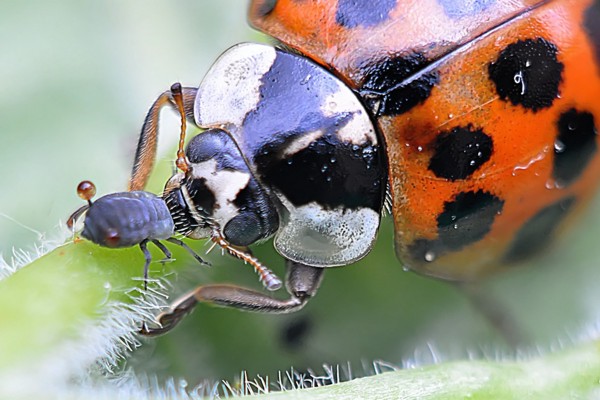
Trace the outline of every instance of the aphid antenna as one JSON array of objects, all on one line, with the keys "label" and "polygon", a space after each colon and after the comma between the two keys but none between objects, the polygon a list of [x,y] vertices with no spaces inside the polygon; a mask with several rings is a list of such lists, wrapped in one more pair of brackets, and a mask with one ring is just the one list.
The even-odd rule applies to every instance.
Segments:
[{"label": "aphid antenna", "polygon": [[76,222],[89,208],[92,204],[92,199],[96,194],[96,188],[95,184],[87,180],[83,180],[77,187],[77,195],[88,203],[83,205],[69,216],[66,223],[67,227],[72,231]]}]

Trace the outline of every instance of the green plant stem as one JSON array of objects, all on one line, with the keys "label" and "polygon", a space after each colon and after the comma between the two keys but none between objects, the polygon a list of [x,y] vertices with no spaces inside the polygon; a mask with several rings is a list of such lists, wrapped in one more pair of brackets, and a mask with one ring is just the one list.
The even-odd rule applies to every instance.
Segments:
[{"label": "green plant stem", "polygon": [[[101,322],[109,320],[118,321],[120,317],[109,314],[136,310],[126,307],[135,303],[140,293],[131,287],[141,288],[142,256],[137,248],[118,250],[104,249],[85,241],[78,241],[60,247],[19,270],[11,276],[0,282],[0,355],[0,394],[6,394],[7,379],[14,379],[20,372],[22,380],[33,383],[27,389],[34,392],[36,383],[41,384],[40,393],[48,394],[45,379],[52,379],[53,387],[73,385],[72,377],[87,373],[89,366],[101,359],[114,355],[114,349],[106,348],[118,342],[121,335],[136,330],[136,316],[124,316],[120,326],[126,331],[105,329],[99,333],[93,331],[107,326]],[[318,388],[267,394],[260,398],[302,399],[306,398],[367,399],[559,399],[600,397],[600,347],[596,341],[588,341],[559,351],[521,361],[471,361],[449,362],[419,368],[395,371]],[[155,279],[173,268],[154,263],[151,274]],[[63,370],[46,377],[45,362]],[[138,315],[138,322],[152,314],[155,310],[145,310],[146,315]],[[175,391],[170,396],[167,391],[167,398],[177,398]],[[121,310],[113,305],[122,305]]]}]

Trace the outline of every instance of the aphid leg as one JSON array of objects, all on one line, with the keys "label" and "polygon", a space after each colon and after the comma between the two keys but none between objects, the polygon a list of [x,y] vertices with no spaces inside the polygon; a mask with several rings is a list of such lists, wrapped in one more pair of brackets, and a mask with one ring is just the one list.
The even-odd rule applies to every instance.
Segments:
[{"label": "aphid leg", "polygon": [[[164,91],[156,100],[151,107],[145,119],[140,135],[134,161],[131,178],[130,178],[128,190],[143,190],[146,184],[155,161],[157,149],[157,142],[160,111],[166,106],[170,106],[177,110],[177,107],[174,102],[171,91]],[[186,87],[181,90],[184,104],[184,110],[186,118],[192,122],[194,121],[193,112],[193,106],[197,91],[197,88]]]},{"label": "aphid leg", "polygon": [[147,248],[148,239],[142,241],[139,245],[139,246],[143,253],[145,257],[144,272],[144,290],[147,290],[147,284],[148,278],[149,266],[152,260],[152,258],[151,254]]},{"label": "aphid leg", "polygon": [[519,326],[511,312],[492,295],[489,291],[485,290],[481,284],[477,283],[461,283],[457,285],[465,295],[474,308],[478,311],[502,337],[510,347],[515,348],[528,342],[526,336]]},{"label": "aphid leg", "polygon": [[211,264],[208,262],[202,259],[195,251],[184,242],[176,238],[172,237],[165,240],[167,240],[167,241],[177,245],[181,247],[187,251],[190,254],[199,262],[202,264],[210,266]]},{"label": "aphid leg", "polygon": [[159,241],[157,240],[151,240],[153,244],[154,244],[164,253],[165,257],[161,262],[165,262],[172,259],[172,254],[170,250]]},{"label": "aphid leg", "polygon": [[207,303],[249,311],[271,313],[291,313],[299,310],[306,304],[309,299],[315,295],[322,281],[324,269],[308,266],[290,261],[286,261],[287,272],[286,277],[286,288],[291,297],[285,300],[275,298],[267,294],[242,287],[230,285],[211,285],[201,286],[189,293],[172,305],[170,310],[159,315],[156,321],[159,327],[148,327],[145,323],[140,333],[147,336],[156,336],[167,332],[175,327],[186,314],[190,313],[198,303]]}]

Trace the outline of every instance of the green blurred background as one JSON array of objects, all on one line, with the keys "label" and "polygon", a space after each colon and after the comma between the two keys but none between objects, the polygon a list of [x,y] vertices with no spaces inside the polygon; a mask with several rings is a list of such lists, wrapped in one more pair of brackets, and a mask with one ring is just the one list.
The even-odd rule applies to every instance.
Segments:
[{"label": "green blurred background", "polygon": [[[12,247],[29,249],[38,239],[37,231],[56,238],[58,226],[81,203],[74,190],[80,179],[93,179],[101,194],[124,190],[143,117],[155,97],[177,80],[190,86],[198,83],[214,59],[231,44],[247,40],[261,40],[261,36],[249,30],[245,21],[246,1],[156,0],[102,1],[63,0],[58,2],[3,0],[0,4],[0,133],[2,140],[0,147],[0,251],[10,260]],[[244,368],[250,373],[273,374],[291,368],[321,370],[322,363],[351,363],[355,374],[361,374],[366,365],[379,358],[399,365],[411,359],[425,362],[477,354],[493,355],[507,351],[503,340],[455,287],[404,271],[393,255],[391,223],[385,221],[375,252],[356,265],[327,271],[320,294],[299,314],[283,316],[258,315],[202,306],[169,335],[146,341],[127,363],[134,371],[160,377],[181,376],[196,384],[203,379],[231,378]],[[575,337],[598,321],[598,293],[600,278],[598,237],[600,222],[600,208],[597,201],[583,223],[534,262],[534,267],[523,266],[483,284],[484,290],[502,304],[536,346],[547,348],[559,338]],[[255,287],[259,286],[249,268],[213,252],[214,269],[203,269],[192,263],[172,276],[174,297],[201,282],[233,281]],[[165,115],[161,139],[162,155],[160,165],[168,174],[178,125],[175,116]],[[266,243],[255,253],[282,275],[282,262]]]},{"label": "green blurred background", "polygon": [[[200,1],[117,0],[91,1],[62,0],[57,2],[4,0],[0,4],[0,79],[2,86],[0,93],[0,164],[3,172],[0,178],[0,252],[9,257],[13,247],[27,247],[37,239],[36,234],[23,226],[49,234],[82,202],[75,194],[76,183],[85,178],[94,180],[101,194],[125,189],[139,130],[147,110],[157,96],[175,81],[196,86],[212,62],[228,46],[249,38],[251,32],[245,21],[245,5],[238,0]],[[167,133],[160,138],[174,143],[176,136]]]}]

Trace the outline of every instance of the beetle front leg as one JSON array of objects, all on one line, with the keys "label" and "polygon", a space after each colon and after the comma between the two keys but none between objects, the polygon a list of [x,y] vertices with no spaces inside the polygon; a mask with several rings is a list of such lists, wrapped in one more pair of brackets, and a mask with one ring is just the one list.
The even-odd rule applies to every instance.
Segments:
[{"label": "beetle front leg", "polygon": [[139,332],[147,336],[156,336],[167,332],[175,327],[186,314],[190,313],[198,303],[207,303],[249,311],[269,313],[291,313],[299,310],[306,304],[308,300],[316,294],[323,277],[323,268],[312,267],[287,260],[286,265],[287,269],[286,280],[286,289],[290,295],[290,299],[278,299],[264,293],[238,286],[222,284],[201,286],[186,295],[172,306],[170,310],[159,315],[156,320],[160,327],[149,327],[145,324]]},{"label": "beetle front leg", "polygon": [[[159,120],[160,112],[165,106],[170,106],[177,110],[171,91],[165,91],[157,98],[149,110],[142,127],[137,147],[131,176],[128,191],[141,190],[145,187],[156,158]],[[186,118],[193,123],[194,120],[193,113],[194,100],[197,92],[197,88],[185,87],[182,92],[185,114]]]}]

